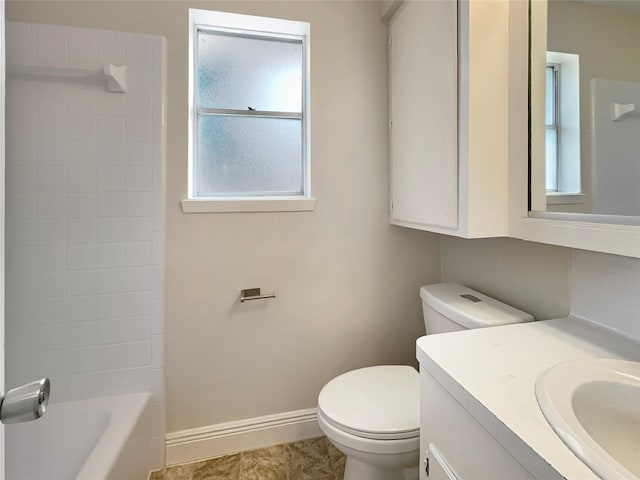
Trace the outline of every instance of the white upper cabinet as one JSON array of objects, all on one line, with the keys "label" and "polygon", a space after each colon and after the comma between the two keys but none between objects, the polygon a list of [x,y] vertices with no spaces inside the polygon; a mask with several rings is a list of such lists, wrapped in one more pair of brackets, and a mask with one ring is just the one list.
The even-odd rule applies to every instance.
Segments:
[{"label": "white upper cabinet", "polygon": [[508,104],[508,2],[464,1],[421,1],[404,0],[389,21],[390,145],[391,173],[391,224],[470,238],[504,236],[508,235],[508,170],[507,165],[508,133],[507,126]]}]

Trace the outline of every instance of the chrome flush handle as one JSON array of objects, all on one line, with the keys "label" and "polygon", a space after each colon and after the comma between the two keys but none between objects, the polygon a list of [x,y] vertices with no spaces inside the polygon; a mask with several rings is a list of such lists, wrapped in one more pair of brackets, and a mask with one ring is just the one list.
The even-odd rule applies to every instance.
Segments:
[{"label": "chrome flush handle", "polygon": [[48,378],[44,378],[10,389],[4,396],[0,397],[0,421],[5,424],[9,424],[26,422],[38,419],[44,415],[49,400],[50,392],[50,382]]}]

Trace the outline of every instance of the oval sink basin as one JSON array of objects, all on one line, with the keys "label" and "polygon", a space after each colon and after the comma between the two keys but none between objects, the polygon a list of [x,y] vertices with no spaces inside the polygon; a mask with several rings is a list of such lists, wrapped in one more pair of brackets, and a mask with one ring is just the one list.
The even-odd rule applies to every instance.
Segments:
[{"label": "oval sink basin", "polygon": [[552,367],[539,377],[535,386],[537,401],[545,417],[553,429],[574,454],[593,470],[602,480],[640,480],[640,362],[611,359],[600,359],[595,358],[570,361]]}]

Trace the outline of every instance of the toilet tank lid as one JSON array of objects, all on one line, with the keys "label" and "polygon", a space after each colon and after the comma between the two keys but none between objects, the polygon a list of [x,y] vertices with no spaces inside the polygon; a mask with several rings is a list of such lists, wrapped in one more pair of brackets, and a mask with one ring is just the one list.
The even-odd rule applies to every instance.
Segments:
[{"label": "toilet tank lid", "polygon": [[534,321],[531,315],[462,285],[453,283],[440,283],[421,287],[420,296],[424,302],[439,313],[464,327],[470,329]]}]

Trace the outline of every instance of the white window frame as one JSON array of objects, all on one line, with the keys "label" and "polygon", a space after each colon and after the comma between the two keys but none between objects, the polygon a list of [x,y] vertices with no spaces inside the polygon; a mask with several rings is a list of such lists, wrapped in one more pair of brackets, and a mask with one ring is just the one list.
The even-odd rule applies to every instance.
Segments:
[{"label": "white window frame", "polygon": [[[304,22],[195,9],[189,9],[189,60],[188,73],[189,77],[188,94],[189,113],[188,118],[188,189],[187,198],[182,201],[182,210],[186,213],[312,211],[315,207],[315,199],[311,195],[310,128],[310,23]],[[229,32],[267,37],[285,38],[293,36],[302,38],[303,46],[302,152],[303,162],[303,191],[301,195],[250,196],[243,197],[233,196],[208,197],[196,196],[195,181],[195,158],[197,146],[196,115],[196,36],[198,29]]]},{"label": "white window frame", "polygon": [[562,204],[579,204],[584,203],[585,197],[581,187],[580,113],[580,88],[579,55],[547,51],[547,66],[554,66],[556,74],[555,110],[556,108],[555,126],[557,134],[557,150],[556,154],[557,164],[557,191],[546,191],[547,205]]}]

